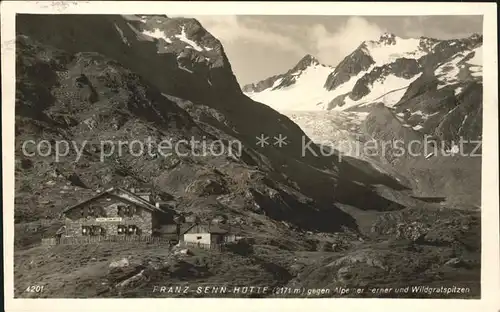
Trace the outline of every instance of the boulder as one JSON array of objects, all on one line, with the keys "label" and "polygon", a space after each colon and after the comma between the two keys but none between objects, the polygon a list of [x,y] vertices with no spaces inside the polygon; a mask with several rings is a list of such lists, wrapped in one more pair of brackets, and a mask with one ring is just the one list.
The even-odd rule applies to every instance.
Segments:
[{"label": "boulder", "polygon": [[181,249],[174,251],[174,255],[190,255],[192,254],[189,249],[185,248],[186,249]]},{"label": "boulder", "polygon": [[139,273],[123,281],[116,285],[116,287],[124,287],[133,285],[137,283],[146,279],[146,275],[145,277],[144,272],[146,270],[141,270]]},{"label": "boulder", "polygon": [[469,265],[463,259],[457,258],[450,258],[445,264],[445,265],[456,268],[464,267],[468,267]]},{"label": "boulder", "polygon": [[372,267],[377,267],[387,271],[387,267],[383,263],[381,259],[372,254],[368,251],[364,250],[360,250],[339,258],[327,265],[328,266],[343,266],[350,265],[358,263],[364,263]]},{"label": "boulder", "polygon": [[298,276],[300,272],[303,268],[304,266],[302,264],[298,264],[298,263],[290,266],[289,271],[293,276]]}]

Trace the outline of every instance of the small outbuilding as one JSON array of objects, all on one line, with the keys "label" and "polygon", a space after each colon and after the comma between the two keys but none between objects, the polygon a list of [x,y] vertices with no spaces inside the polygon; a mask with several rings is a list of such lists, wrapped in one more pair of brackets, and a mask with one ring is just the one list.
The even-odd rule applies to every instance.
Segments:
[{"label": "small outbuilding", "polygon": [[230,233],[229,229],[224,229],[219,226],[210,224],[200,224],[196,223],[189,226],[182,230],[181,235],[181,240],[187,245],[192,245],[207,248],[211,248],[215,247],[231,242],[235,242],[235,235]]}]

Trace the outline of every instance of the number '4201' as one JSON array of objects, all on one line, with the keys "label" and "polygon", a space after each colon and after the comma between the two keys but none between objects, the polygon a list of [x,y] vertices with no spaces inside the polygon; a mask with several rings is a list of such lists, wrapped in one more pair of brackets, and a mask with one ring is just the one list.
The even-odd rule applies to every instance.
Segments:
[{"label": "number '4201'", "polygon": [[38,293],[43,291],[44,286],[42,285],[31,285],[27,287],[25,291],[28,292],[33,292]]}]

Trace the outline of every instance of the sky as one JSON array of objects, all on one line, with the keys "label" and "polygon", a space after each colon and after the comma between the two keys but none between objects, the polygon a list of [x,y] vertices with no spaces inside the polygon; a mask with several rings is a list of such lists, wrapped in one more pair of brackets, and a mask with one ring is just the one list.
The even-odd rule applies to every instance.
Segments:
[{"label": "sky", "polygon": [[306,54],[310,54],[316,57],[322,63],[335,66],[365,40],[377,40],[383,32],[389,32],[404,38],[425,36],[441,39],[460,38],[469,36],[473,33],[482,33],[483,16],[321,16],[262,15],[258,16],[232,15],[222,16],[192,16],[199,20],[206,29],[221,41],[240,85],[256,82],[271,76],[285,72],[292,67]]}]

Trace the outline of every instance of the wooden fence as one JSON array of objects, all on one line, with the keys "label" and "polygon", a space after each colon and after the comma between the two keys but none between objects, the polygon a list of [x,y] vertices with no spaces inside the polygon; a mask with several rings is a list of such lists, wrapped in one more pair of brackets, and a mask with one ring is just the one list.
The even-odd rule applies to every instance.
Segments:
[{"label": "wooden fence", "polygon": [[187,242],[183,241],[182,243],[181,241],[181,246],[185,247],[198,248],[213,250],[222,251],[224,250],[224,244],[214,244],[216,243],[208,244],[203,243]]},{"label": "wooden fence", "polygon": [[[122,242],[139,242],[155,244],[169,244],[172,240],[160,237],[133,235],[112,235],[108,236],[86,236],[72,237],[50,238],[56,241],[56,243],[52,245],[59,244],[65,245],[78,244],[97,244],[101,243]],[[44,244],[48,244],[48,240],[47,242]],[[44,243],[42,239],[42,244]]]},{"label": "wooden fence", "polygon": [[58,244],[59,243],[59,239],[57,238],[42,238],[41,245],[47,247],[53,246]]}]

